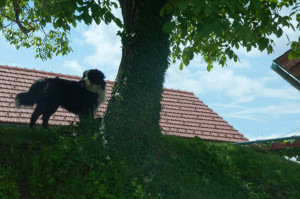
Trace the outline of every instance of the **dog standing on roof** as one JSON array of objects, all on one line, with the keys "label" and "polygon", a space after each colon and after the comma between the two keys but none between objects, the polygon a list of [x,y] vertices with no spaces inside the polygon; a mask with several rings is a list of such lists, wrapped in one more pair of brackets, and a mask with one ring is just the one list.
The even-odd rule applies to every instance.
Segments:
[{"label": "dog standing on roof", "polygon": [[38,118],[42,115],[42,124],[43,128],[48,128],[48,122],[52,114],[56,112],[59,106],[73,113],[78,115],[80,120],[86,117],[93,118],[95,113],[100,105],[106,101],[106,83],[104,79],[105,77],[103,73],[96,69],[84,71],[81,81],[76,81],[61,79],[59,77],[53,78],[48,78],[40,79],[34,82],[27,92],[18,93],[15,99],[15,104],[18,109],[22,106],[32,106],[36,103],[36,107],[31,117],[30,123],[29,125],[30,129],[34,128]]}]

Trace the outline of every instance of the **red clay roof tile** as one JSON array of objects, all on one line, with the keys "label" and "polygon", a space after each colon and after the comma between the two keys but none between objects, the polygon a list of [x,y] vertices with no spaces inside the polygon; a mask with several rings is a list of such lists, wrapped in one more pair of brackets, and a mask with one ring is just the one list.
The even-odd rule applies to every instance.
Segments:
[{"label": "red clay roof tile", "polygon": [[[237,142],[247,141],[248,139],[241,134],[216,113],[195,96],[193,92],[182,91],[178,90],[164,88],[161,101],[162,107],[160,124],[162,129],[162,132],[167,135],[174,135],[187,138],[191,138],[197,136],[202,139],[214,141]],[[58,76],[62,78],[73,80],[78,80],[82,77],[61,74],[57,73],[41,71],[23,68],[4,66],[0,65],[0,123],[5,124],[25,125],[29,123],[33,108],[28,108],[16,109],[14,103],[14,98],[16,94],[27,90],[34,81],[40,78],[50,77],[54,77]],[[78,116],[68,112],[61,108],[59,108],[57,112],[52,116],[49,122],[50,125],[67,125],[78,121]],[[107,91],[108,99],[98,110],[95,116],[103,116],[110,98],[114,82],[110,81],[107,81]],[[39,119],[36,124],[41,125],[41,119]]]}]

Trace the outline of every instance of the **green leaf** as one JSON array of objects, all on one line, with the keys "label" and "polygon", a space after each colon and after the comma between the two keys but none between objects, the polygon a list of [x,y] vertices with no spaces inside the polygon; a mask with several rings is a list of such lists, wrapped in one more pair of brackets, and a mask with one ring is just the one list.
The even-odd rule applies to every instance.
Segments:
[{"label": "green leaf", "polygon": [[188,57],[185,57],[188,55],[183,55],[183,60],[182,60],[184,64],[184,65],[188,66],[189,65],[189,61]]},{"label": "green leaf", "polygon": [[197,15],[202,11],[205,6],[205,1],[201,0],[197,0],[196,6],[193,11],[194,14]]},{"label": "green leaf", "polygon": [[291,48],[294,48],[292,49],[297,48],[298,44],[298,42],[295,42],[295,41],[291,43]]},{"label": "green leaf", "polygon": [[113,7],[117,9],[118,8],[118,4],[114,2],[111,2],[111,5],[115,6]]},{"label": "green leaf", "polygon": [[123,28],[123,24],[121,20],[119,18],[115,18],[114,21],[118,27]]},{"label": "green leaf", "polygon": [[178,1],[177,4],[179,8],[181,11],[185,11],[187,9],[188,5],[187,1]]},{"label": "green leaf", "polygon": [[179,66],[179,69],[182,70],[183,70],[183,62],[181,62]]},{"label": "green leaf", "polygon": [[210,63],[208,63],[207,70],[210,72],[213,67],[214,66]]},{"label": "green leaf", "polygon": [[92,19],[91,15],[90,17],[88,13],[84,13],[83,16],[83,18],[82,18],[85,24],[86,23],[88,25],[90,25],[92,23]]},{"label": "green leaf", "polygon": [[204,10],[205,16],[210,16],[212,11],[209,7],[205,7]]},{"label": "green leaf", "polygon": [[296,17],[296,19],[299,23],[300,21],[300,14],[297,14]]},{"label": "green leaf", "polygon": [[6,0],[0,0],[0,8],[4,7],[6,4]]},{"label": "green leaf", "polygon": [[251,0],[251,3],[253,3],[256,10],[260,10],[261,9],[261,5],[260,0]]},{"label": "green leaf", "polygon": [[260,52],[261,51],[262,51],[267,48],[268,44],[269,44],[269,40],[266,38],[260,38],[258,42]]},{"label": "green leaf", "polygon": [[234,58],[233,57],[234,52],[231,50],[229,50],[227,54],[230,59]]},{"label": "green leaf", "polygon": [[112,13],[109,12],[104,15],[104,20],[106,24],[108,24],[112,21],[113,17],[114,17]]},{"label": "green leaf", "polygon": [[221,37],[223,33],[223,29],[221,24],[217,24],[214,26],[214,30],[217,36]]},{"label": "green leaf", "polygon": [[166,13],[166,15],[170,14],[173,9],[172,5],[170,3],[166,3],[166,4],[160,11],[160,16],[163,17]]},{"label": "green leaf", "polygon": [[210,35],[212,30],[212,25],[210,24],[203,24],[202,29],[201,27],[200,32],[201,36],[206,37]]},{"label": "green leaf", "polygon": [[235,46],[236,49],[239,49],[239,43],[236,43]]},{"label": "green leaf", "polygon": [[176,24],[173,20],[172,22],[166,22],[163,26],[163,30],[166,32],[173,32],[171,31],[175,28]]},{"label": "green leaf", "polygon": [[95,17],[94,20],[97,25],[99,25],[101,21],[100,18],[101,17]]},{"label": "green leaf", "polygon": [[250,44],[248,45],[247,46],[247,52],[251,51],[251,47],[252,48]]},{"label": "green leaf", "polygon": [[204,9],[202,8],[204,7],[198,6],[194,8],[193,12],[196,16],[197,15]]},{"label": "green leaf", "polygon": [[283,32],[284,31],[280,28],[279,28],[276,34],[276,35],[278,38],[282,36]]},{"label": "green leaf", "polygon": [[234,60],[234,62],[237,62],[239,60],[238,56],[234,54],[233,56]]}]

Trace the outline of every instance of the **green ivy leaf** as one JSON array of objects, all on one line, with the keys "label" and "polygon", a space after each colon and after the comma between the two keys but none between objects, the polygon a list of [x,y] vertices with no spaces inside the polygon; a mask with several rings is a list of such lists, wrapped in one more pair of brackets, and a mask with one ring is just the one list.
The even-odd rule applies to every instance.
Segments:
[{"label": "green ivy leaf", "polygon": [[175,28],[176,24],[174,21],[170,21],[172,22],[166,22],[163,26],[163,30],[166,32],[173,32],[171,31]]},{"label": "green ivy leaf", "polygon": [[205,1],[199,0],[197,1],[195,2],[197,2],[193,10],[193,12],[196,16],[197,15],[202,11],[205,6]]},{"label": "green ivy leaf", "polygon": [[187,1],[177,1],[177,4],[179,8],[181,11],[185,11],[187,9],[188,5]]},{"label": "green ivy leaf", "polygon": [[172,5],[170,3],[166,3],[166,4],[160,11],[160,15],[162,18],[165,14],[168,15],[169,15],[173,9]]}]

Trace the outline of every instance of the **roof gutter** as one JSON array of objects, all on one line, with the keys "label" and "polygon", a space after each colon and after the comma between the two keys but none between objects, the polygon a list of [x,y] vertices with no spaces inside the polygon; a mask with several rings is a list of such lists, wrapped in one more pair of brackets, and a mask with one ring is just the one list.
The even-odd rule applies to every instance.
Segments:
[{"label": "roof gutter", "polygon": [[300,81],[292,76],[289,72],[279,65],[275,63],[273,63],[271,67],[273,70],[283,78],[293,86],[300,91]]},{"label": "roof gutter", "polygon": [[289,137],[285,137],[281,138],[270,139],[260,140],[245,142],[235,143],[231,143],[234,145],[248,145],[260,143],[273,142],[279,141],[288,140],[300,139],[300,136],[293,136]]}]

